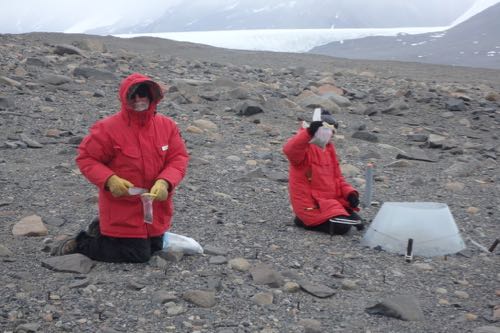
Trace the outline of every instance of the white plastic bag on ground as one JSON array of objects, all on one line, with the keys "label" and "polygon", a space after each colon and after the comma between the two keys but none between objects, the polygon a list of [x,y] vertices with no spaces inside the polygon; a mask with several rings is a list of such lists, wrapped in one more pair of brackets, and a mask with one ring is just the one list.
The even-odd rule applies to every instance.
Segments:
[{"label": "white plastic bag on ground", "polygon": [[199,243],[193,239],[189,237],[177,234],[170,232],[166,232],[163,237],[163,251],[170,251],[181,252],[188,255],[203,254],[203,249]]}]

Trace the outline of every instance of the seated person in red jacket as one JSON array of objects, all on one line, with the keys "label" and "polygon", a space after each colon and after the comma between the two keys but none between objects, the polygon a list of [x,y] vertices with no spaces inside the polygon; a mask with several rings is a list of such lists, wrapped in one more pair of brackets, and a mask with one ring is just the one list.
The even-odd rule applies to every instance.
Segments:
[{"label": "seated person in red jacket", "polygon": [[[173,213],[173,198],[176,187],[184,177],[188,162],[188,154],[176,123],[170,118],[156,112],[157,106],[163,97],[163,92],[160,85],[143,75],[136,73],[129,76],[122,81],[119,91],[121,110],[115,114],[97,122],[91,127],[90,132],[80,144],[76,161],[83,175],[99,189],[99,218],[93,221],[86,232],[82,231],[75,237],[63,241],[54,249],[52,254],[61,255],[72,253],[81,253],[95,260],[110,262],[145,262],[149,260],[152,253],[162,249],[162,236],[169,229]],[[141,200],[141,195],[137,195],[137,188],[142,188],[152,200],[152,217],[145,217]]]},{"label": "seated person in red jacket", "polygon": [[344,178],[341,172],[334,145],[328,137],[323,148],[310,142],[314,138],[317,131],[325,125],[331,128],[331,137],[338,125],[333,116],[328,111],[322,111],[321,121],[313,121],[308,128],[300,128],[298,133],[288,140],[284,146],[283,150],[289,161],[289,195],[295,216],[295,224],[301,227],[336,234],[344,234],[348,232],[353,224],[359,230],[364,229],[361,219],[356,212],[359,204],[358,193]]}]

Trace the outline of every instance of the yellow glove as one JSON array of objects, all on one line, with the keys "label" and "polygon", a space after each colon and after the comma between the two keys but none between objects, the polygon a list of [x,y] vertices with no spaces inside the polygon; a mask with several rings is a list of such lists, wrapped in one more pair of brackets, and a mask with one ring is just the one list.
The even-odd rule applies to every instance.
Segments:
[{"label": "yellow glove", "polygon": [[158,179],[153,186],[150,191],[151,196],[152,196],[156,199],[154,200],[162,201],[166,200],[168,196],[169,184],[168,182],[162,179]]},{"label": "yellow glove", "polygon": [[133,184],[125,179],[119,177],[115,175],[113,175],[107,180],[106,185],[109,189],[111,193],[114,197],[120,197],[128,194],[128,189],[134,186]]}]

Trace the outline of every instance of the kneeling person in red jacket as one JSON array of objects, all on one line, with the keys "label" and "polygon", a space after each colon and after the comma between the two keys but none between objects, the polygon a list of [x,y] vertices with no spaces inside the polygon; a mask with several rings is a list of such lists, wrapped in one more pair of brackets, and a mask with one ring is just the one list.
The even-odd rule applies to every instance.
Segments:
[{"label": "kneeling person in red jacket", "polygon": [[308,128],[301,128],[298,133],[288,140],[284,146],[283,150],[289,161],[289,195],[295,216],[295,224],[301,227],[334,234],[344,234],[348,232],[353,224],[359,230],[364,229],[361,219],[357,213],[359,204],[358,193],[344,178],[341,171],[333,142],[328,142],[324,148],[314,144],[310,143],[319,129],[326,123],[332,128],[332,135],[338,124],[332,115],[326,111],[322,111],[321,121],[313,121]]},{"label": "kneeling person in red jacket", "polygon": [[[146,76],[136,73],[129,76],[122,81],[119,91],[121,110],[117,113],[95,123],[81,143],[76,161],[83,175],[99,189],[99,218],[93,221],[86,232],[82,231],[76,237],[65,240],[54,249],[53,254],[58,255],[73,253],[81,253],[95,260],[110,262],[145,262],[149,260],[152,253],[162,249],[164,233],[169,229],[173,213],[173,198],[176,187],[185,175],[188,162],[188,154],[176,123],[170,118],[156,112],[157,105],[163,97],[163,91],[159,85]],[[152,221],[145,222],[141,196],[128,191],[133,187],[146,189],[154,200],[152,205],[153,211]]]}]

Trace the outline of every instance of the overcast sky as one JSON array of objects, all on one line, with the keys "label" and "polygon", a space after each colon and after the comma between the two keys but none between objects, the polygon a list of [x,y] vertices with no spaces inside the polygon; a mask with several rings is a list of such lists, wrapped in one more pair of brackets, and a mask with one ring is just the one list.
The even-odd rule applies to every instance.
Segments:
[{"label": "overcast sky", "polygon": [[[145,19],[158,17],[171,5],[182,2],[182,0],[144,0],[140,1],[134,0],[42,0],[0,0],[1,5],[0,16],[0,33],[15,33],[44,30],[49,31],[55,31],[80,32],[93,27],[104,22],[111,24],[125,17],[132,23]],[[72,26],[78,21],[78,25]]]},{"label": "overcast sky", "polygon": [[[0,0],[0,33],[20,33],[34,31],[44,31],[83,32],[103,24],[103,23],[112,24],[125,19],[127,24],[144,23],[145,20],[153,20],[159,17],[167,9],[171,6],[185,2],[190,4],[190,0],[77,0]],[[216,6],[222,3],[228,4],[228,0],[203,0],[207,6]],[[457,5],[462,4],[471,0],[456,0]],[[478,2],[487,1],[491,2],[496,0],[475,0]],[[269,0],[269,3],[287,1]],[[378,0],[365,0],[370,3]],[[401,0],[411,2],[416,0]]]}]

